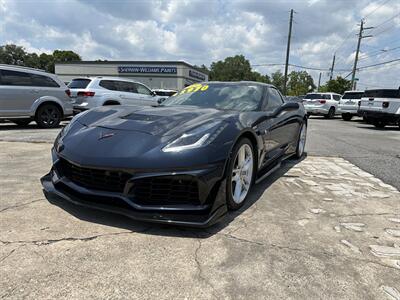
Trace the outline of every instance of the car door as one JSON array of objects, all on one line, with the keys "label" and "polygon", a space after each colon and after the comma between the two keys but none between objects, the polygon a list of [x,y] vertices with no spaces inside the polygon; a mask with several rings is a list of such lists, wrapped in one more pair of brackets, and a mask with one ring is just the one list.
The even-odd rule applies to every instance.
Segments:
[{"label": "car door", "polygon": [[143,101],[143,105],[156,105],[157,103],[157,97],[155,97],[155,95],[150,89],[143,85],[139,83],[135,83],[137,91],[140,96],[142,101]]},{"label": "car door", "polygon": [[38,94],[32,85],[30,73],[18,71],[10,70],[0,70],[1,75],[0,78],[0,110],[1,116],[24,116],[29,115],[32,104],[38,97]]},{"label": "car door", "polygon": [[267,94],[267,100],[264,110],[271,117],[267,119],[267,123],[269,134],[266,152],[269,158],[275,158],[283,155],[288,152],[290,146],[293,142],[297,140],[297,136],[299,131],[299,121],[294,111],[284,110],[277,114],[274,113],[278,108],[284,104],[283,97],[277,89],[269,86]]}]

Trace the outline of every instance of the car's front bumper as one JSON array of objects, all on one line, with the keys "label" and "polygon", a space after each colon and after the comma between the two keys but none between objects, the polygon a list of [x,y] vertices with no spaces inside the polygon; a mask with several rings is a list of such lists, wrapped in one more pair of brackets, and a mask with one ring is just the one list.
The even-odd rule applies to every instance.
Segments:
[{"label": "car's front bumper", "polygon": [[[180,225],[194,227],[207,227],[212,225],[227,213],[226,198],[226,183],[223,177],[223,166],[217,166],[189,171],[171,172],[173,171],[141,174],[135,174],[128,182],[126,187],[123,192],[112,192],[85,187],[78,184],[62,174],[57,168],[57,159],[51,171],[40,179],[46,194],[54,196],[75,204],[96,209],[120,214],[136,220],[143,221],[161,223]],[[148,204],[141,201],[137,201],[130,191],[130,183],[133,187],[136,182],[142,178],[157,177],[162,176],[190,176],[194,178],[198,181],[200,199],[199,203],[165,204],[161,202]],[[53,151],[53,160],[56,155]]]}]

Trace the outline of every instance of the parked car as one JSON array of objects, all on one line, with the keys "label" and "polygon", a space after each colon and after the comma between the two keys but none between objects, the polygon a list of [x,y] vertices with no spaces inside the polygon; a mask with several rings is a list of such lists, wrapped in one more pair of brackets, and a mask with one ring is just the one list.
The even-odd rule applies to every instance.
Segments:
[{"label": "parked car", "polygon": [[89,207],[121,214],[134,219],[164,223],[203,227],[211,225],[216,222],[230,210],[236,210],[244,204],[254,182],[260,181],[280,167],[282,161],[291,156],[302,157],[306,141],[307,119],[303,106],[296,103],[285,103],[282,96],[274,86],[255,82],[209,82],[190,86],[164,101],[160,106],[141,108],[132,106],[128,107],[96,108],[78,115],[59,134],[52,150],[53,166],[50,172],[40,180],[47,194],[57,195],[66,201]]},{"label": "parked car", "polygon": [[0,65],[0,119],[11,121],[20,126],[26,126],[34,119],[40,128],[52,128],[57,127],[62,119],[73,114],[73,109],[71,100],[69,96],[70,92],[66,85],[55,75],[41,70],[24,67],[9,65]]},{"label": "parked car", "polygon": [[71,92],[71,97],[74,101],[74,111],[77,113],[96,107],[107,105],[132,105],[149,106],[158,104],[158,98],[153,91],[143,84],[132,80],[119,77],[84,77],[73,79],[68,86]]},{"label": "parked car", "polygon": [[400,125],[400,88],[398,89],[384,89],[366,90],[359,104],[358,112],[368,123],[372,123],[378,128],[383,128],[387,125]]},{"label": "parked car", "polygon": [[158,100],[158,103],[162,103],[164,100],[173,95],[177,93],[177,90],[167,89],[153,89],[152,91],[155,93]]},{"label": "parked car", "polygon": [[341,113],[342,117],[342,119],[346,121],[351,121],[352,117],[358,115],[358,103],[359,101],[362,97],[364,93],[363,91],[346,91],[343,95],[338,105],[339,113]]},{"label": "parked car", "polygon": [[308,93],[303,100],[303,104],[306,110],[308,115],[322,115],[326,118],[333,118],[338,112],[338,103],[340,99],[341,95],[334,93]]}]

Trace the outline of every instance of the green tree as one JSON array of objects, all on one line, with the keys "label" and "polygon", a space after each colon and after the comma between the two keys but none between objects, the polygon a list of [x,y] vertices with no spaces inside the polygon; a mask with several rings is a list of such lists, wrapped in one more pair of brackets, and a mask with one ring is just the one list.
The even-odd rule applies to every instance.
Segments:
[{"label": "green tree", "polygon": [[254,71],[252,72],[252,76],[251,80],[254,81],[266,83],[271,83],[271,79],[270,78],[267,74],[265,75],[260,74],[259,72]]},{"label": "green tree", "polygon": [[340,94],[343,94],[345,91],[350,90],[351,90],[351,81],[338,76],[336,79],[330,80],[325,84],[326,85],[321,86],[320,91],[323,92],[332,92]]},{"label": "green tree", "polygon": [[271,74],[271,83],[282,92],[283,92],[283,89],[284,77],[281,71],[279,70]]},{"label": "green tree", "polygon": [[48,72],[54,72],[54,59],[52,54],[41,53],[39,57],[40,69],[42,69]]},{"label": "green tree", "polygon": [[23,47],[12,44],[8,44],[6,45],[0,46],[0,63],[5,64],[20,65],[24,65],[25,58],[27,54],[24,48]]},{"label": "green tree", "polygon": [[288,93],[287,94],[291,96],[305,95],[307,93],[315,89],[315,85],[312,77],[305,71],[292,71],[288,76],[287,89]]},{"label": "green tree", "polygon": [[252,70],[249,61],[242,55],[236,55],[236,56],[224,58],[226,60],[214,62],[211,64],[209,78],[210,76],[210,80],[221,81],[233,81],[248,80],[252,80],[253,76]]}]

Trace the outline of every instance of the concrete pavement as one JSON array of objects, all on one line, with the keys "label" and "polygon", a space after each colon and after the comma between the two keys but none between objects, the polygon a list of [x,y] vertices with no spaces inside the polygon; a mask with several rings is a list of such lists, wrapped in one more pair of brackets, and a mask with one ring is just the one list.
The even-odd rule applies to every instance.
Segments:
[{"label": "concrete pavement", "polygon": [[50,143],[15,142],[0,142],[0,297],[15,299],[61,298],[68,299],[88,298],[151,299],[155,298],[192,299],[230,298],[235,299],[321,299],[396,299],[400,294],[400,195],[398,190],[341,158],[309,156],[300,162],[290,161],[267,180],[254,187],[247,205],[241,211],[231,214],[220,224],[207,230],[195,230],[133,222],[123,217],[73,206],[60,201],[50,204],[42,194],[39,178],[50,169]]}]

